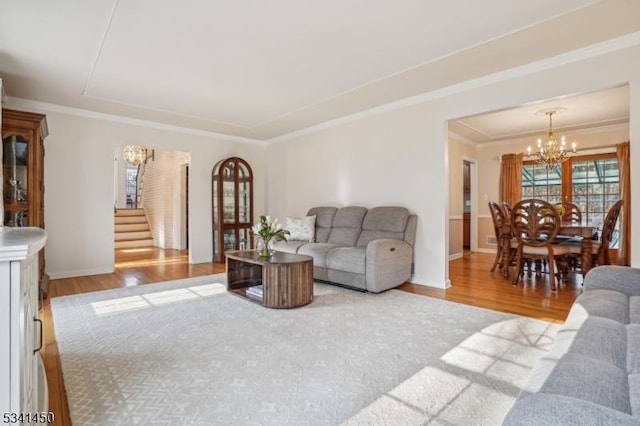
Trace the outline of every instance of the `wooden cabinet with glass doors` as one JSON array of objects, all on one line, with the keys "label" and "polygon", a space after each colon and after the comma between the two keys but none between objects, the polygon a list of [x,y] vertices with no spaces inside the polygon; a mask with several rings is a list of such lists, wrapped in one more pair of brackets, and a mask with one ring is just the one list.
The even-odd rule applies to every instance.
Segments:
[{"label": "wooden cabinet with glass doors", "polygon": [[251,231],[253,214],[253,177],[251,168],[246,161],[238,157],[231,157],[217,163],[213,168],[212,177],[213,262],[225,262],[225,252],[231,250],[249,249],[252,245]]},{"label": "wooden cabinet with glass doors", "polygon": [[[48,135],[46,115],[2,108],[2,135],[3,149],[2,154],[3,180],[4,226],[15,227],[22,227],[26,226],[44,228],[44,140]],[[44,275],[44,251],[40,250],[39,257],[40,280]]]}]

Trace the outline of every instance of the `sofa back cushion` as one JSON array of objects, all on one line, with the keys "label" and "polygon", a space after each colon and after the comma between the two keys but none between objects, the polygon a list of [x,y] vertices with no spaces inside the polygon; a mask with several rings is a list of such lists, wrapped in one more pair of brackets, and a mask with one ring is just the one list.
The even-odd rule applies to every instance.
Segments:
[{"label": "sofa back cushion", "polygon": [[336,213],[333,221],[333,225],[328,239],[328,243],[336,244],[355,247],[361,232],[363,220],[367,212],[367,208],[355,206],[341,207]]},{"label": "sofa back cushion", "polygon": [[339,208],[333,207],[313,207],[308,211],[307,216],[316,216],[315,227],[315,242],[326,243],[328,240],[333,223],[334,218]]},{"label": "sofa back cushion", "polygon": [[383,207],[376,207],[369,209],[363,221],[362,227],[362,231],[357,241],[357,247],[366,247],[369,242],[376,239],[391,239],[404,240],[409,213],[405,207],[387,206]]}]

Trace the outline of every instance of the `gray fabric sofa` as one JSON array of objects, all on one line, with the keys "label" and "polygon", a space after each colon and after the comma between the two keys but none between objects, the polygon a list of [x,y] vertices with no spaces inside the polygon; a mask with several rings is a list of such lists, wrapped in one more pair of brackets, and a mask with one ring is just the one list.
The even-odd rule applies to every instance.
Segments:
[{"label": "gray fabric sofa", "polygon": [[575,301],[564,324],[559,331],[548,354],[536,363],[525,388],[503,422],[504,425],[640,425],[640,269],[616,266],[601,266],[590,270],[585,279],[583,292]]},{"label": "gray fabric sofa", "polygon": [[314,207],[308,211],[307,216],[316,216],[315,225],[315,235],[313,241],[281,241],[275,244],[275,250],[313,256],[314,278],[358,289],[377,293],[397,286],[409,280],[412,273],[417,216],[411,213],[404,207],[389,206],[369,208],[354,206],[339,207]]}]

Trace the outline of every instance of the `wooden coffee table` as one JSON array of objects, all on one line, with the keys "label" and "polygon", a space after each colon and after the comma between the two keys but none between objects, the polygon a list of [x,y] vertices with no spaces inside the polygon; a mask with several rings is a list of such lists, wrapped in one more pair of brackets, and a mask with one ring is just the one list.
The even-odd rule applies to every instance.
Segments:
[{"label": "wooden coffee table", "polygon": [[[305,305],[311,302],[313,298],[313,258],[308,256],[281,252],[277,252],[269,258],[260,258],[255,250],[227,251],[226,257],[227,289],[230,293],[267,307],[274,308],[293,308]],[[248,288],[262,285],[262,298],[247,294]]]}]

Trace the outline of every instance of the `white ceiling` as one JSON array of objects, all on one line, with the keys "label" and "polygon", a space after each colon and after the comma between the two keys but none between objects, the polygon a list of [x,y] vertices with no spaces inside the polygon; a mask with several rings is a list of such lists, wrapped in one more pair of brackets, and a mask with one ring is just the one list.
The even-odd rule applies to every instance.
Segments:
[{"label": "white ceiling", "polygon": [[[640,30],[640,2],[613,0],[441,0],[326,0],[318,3],[295,0],[181,0],[33,0],[0,2],[0,73],[8,96],[238,136],[267,139],[362,110],[566,52]],[[490,136],[523,131],[516,128],[496,129],[472,120],[465,123]]]},{"label": "white ceiling", "polygon": [[531,136],[539,136],[549,129],[549,117],[544,113],[549,110],[556,111],[553,115],[553,129],[560,131],[575,131],[598,127],[610,126],[629,122],[629,87],[626,85],[582,95],[556,99],[502,111],[497,111],[450,121],[448,125],[451,132],[478,143],[483,143],[510,140]]}]

